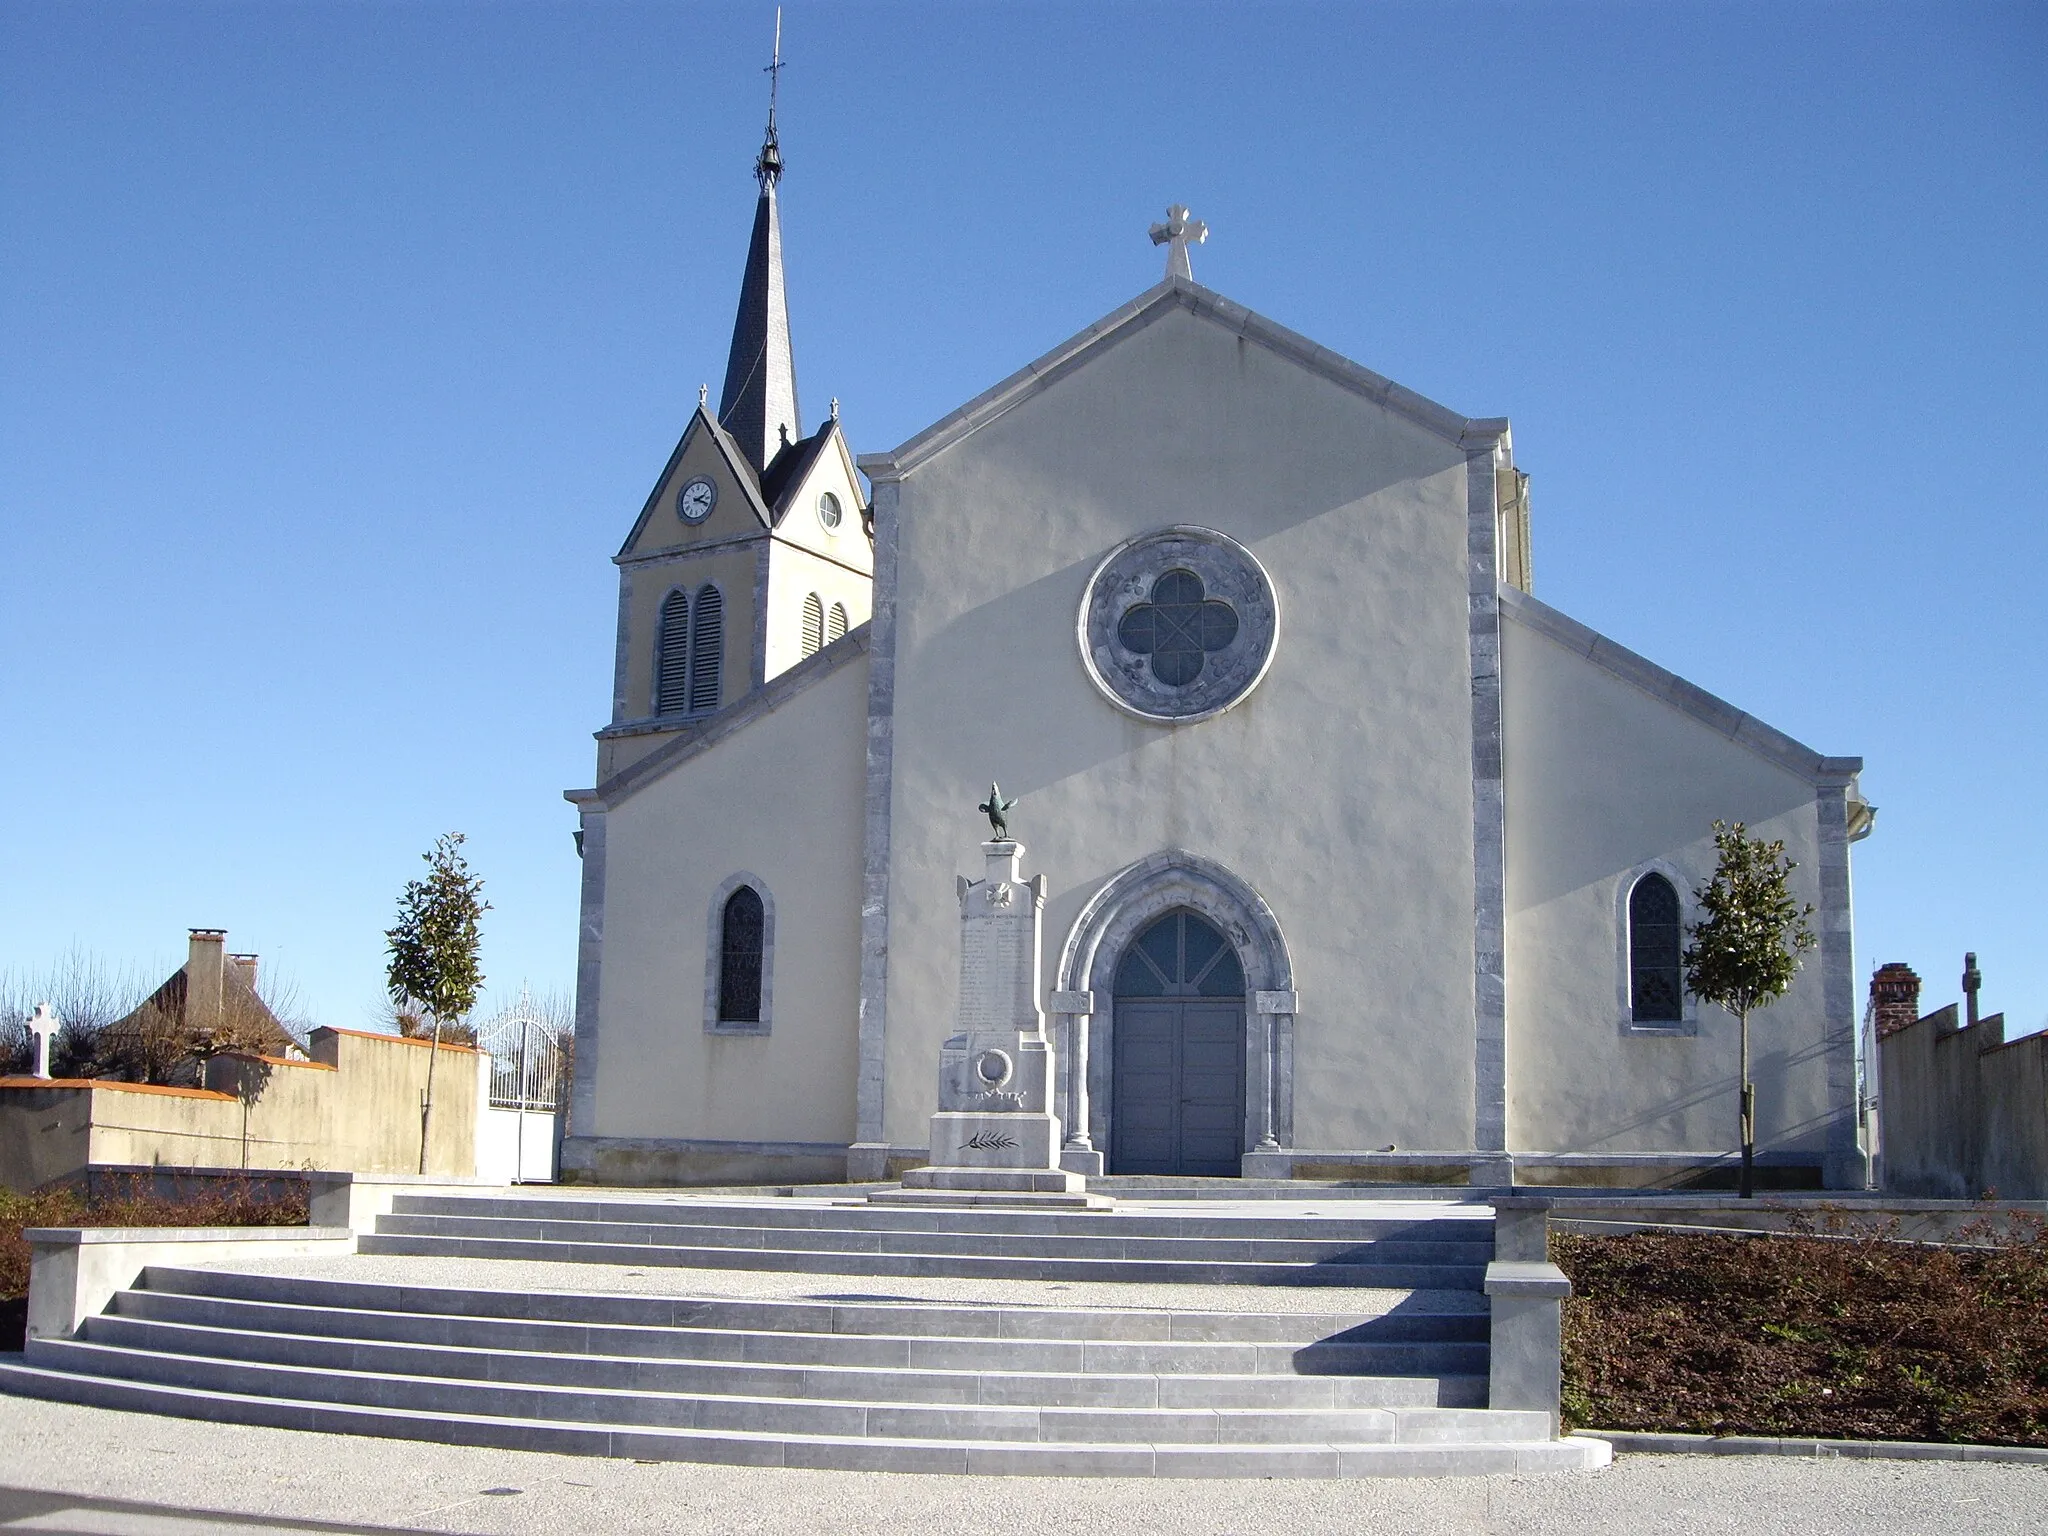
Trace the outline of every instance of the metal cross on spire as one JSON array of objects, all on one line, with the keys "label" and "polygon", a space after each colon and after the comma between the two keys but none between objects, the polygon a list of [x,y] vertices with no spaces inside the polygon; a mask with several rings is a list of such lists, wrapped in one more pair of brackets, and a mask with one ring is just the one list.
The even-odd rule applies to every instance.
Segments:
[{"label": "metal cross on spire", "polygon": [[1167,279],[1176,276],[1193,281],[1188,249],[1189,245],[1205,243],[1208,232],[1205,222],[1189,219],[1189,209],[1183,205],[1171,205],[1166,222],[1153,224],[1149,232],[1153,245],[1169,245],[1166,268]]},{"label": "metal cross on spire", "polygon": [[778,181],[783,169],[777,134],[776,115],[780,71],[784,64],[780,57],[780,37],[782,26],[782,13],[779,5],[776,14],[775,36],[771,64],[763,68],[771,77],[771,91],[769,112],[763,147],[757,159],[755,175],[765,191]]}]

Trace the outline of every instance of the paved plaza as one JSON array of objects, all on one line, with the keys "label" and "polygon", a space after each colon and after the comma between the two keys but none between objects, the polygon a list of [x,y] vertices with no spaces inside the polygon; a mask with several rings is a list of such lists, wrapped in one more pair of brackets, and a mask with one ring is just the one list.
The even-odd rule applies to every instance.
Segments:
[{"label": "paved plaza", "polygon": [[1354,1536],[1358,1533],[1727,1533],[1731,1536],[1809,1536],[1818,1532],[1992,1536],[2048,1531],[2048,1467],[1764,1458],[1625,1456],[1605,1471],[1560,1476],[1365,1481],[1018,1479],[823,1472],[627,1462],[226,1425],[0,1397],[0,1530],[183,1536],[205,1532],[603,1533],[913,1533],[917,1536],[1116,1532],[1116,1536]]}]

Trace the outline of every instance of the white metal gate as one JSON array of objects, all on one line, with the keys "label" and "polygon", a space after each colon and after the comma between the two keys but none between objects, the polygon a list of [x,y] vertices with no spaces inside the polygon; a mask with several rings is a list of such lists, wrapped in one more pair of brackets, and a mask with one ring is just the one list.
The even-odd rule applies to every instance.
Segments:
[{"label": "white metal gate", "polygon": [[478,1176],[508,1183],[555,1181],[561,1121],[563,1058],[555,1032],[522,995],[520,1002],[479,1029],[479,1047],[492,1058],[489,1104],[480,1114]]}]

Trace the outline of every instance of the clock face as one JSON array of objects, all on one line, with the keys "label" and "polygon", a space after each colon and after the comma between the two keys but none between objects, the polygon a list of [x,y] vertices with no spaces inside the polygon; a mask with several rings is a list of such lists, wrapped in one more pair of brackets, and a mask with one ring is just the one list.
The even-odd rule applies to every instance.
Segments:
[{"label": "clock face", "polygon": [[683,521],[690,524],[701,523],[710,513],[716,501],[716,487],[709,478],[699,477],[687,483],[678,494],[677,513]]},{"label": "clock face", "polygon": [[820,522],[828,530],[836,531],[841,524],[843,513],[841,502],[834,492],[826,491],[820,496],[817,506],[817,511]]}]

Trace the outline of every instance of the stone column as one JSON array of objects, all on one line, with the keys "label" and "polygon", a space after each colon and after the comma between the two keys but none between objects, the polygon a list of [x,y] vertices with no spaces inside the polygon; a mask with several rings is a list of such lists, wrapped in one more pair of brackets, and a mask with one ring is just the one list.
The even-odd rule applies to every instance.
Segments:
[{"label": "stone column", "polygon": [[1488,1265],[1483,1286],[1490,1303],[1489,1408],[1543,1411],[1548,1414],[1553,1438],[1560,1432],[1562,1301],[1571,1294],[1570,1281],[1548,1257],[1548,1216],[1551,1200],[1536,1196],[1501,1196],[1491,1202],[1495,1210],[1495,1260]]},{"label": "stone column", "polygon": [[1285,1178],[1292,1176],[1292,1154],[1284,1147],[1282,1105],[1292,1066],[1287,1036],[1298,1008],[1298,994],[1290,990],[1254,990],[1249,998],[1253,1027],[1253,1070],[1249,1075],[1248,1092],[1253,1098],[1248,1129],[1252,1144],[1241,1160],[1242,1177]]},{"label": "stone column", "polygon": [[1063,1121],[1068,1130],[1059,1160],[1063,1170],[1091,1177],[1100,1176],[1104,1170],[1103,1154],[1094,1148],[1088,1128],[1090,1111],[1088,1083],[1091,1020],[1095,1007],[1095,993],[1089,990],[1054,992],[1049,995],[1050,1011],[1064,1020],[1062,1047],[1066,1053],[1065,1080],[1066,1086]]}]

